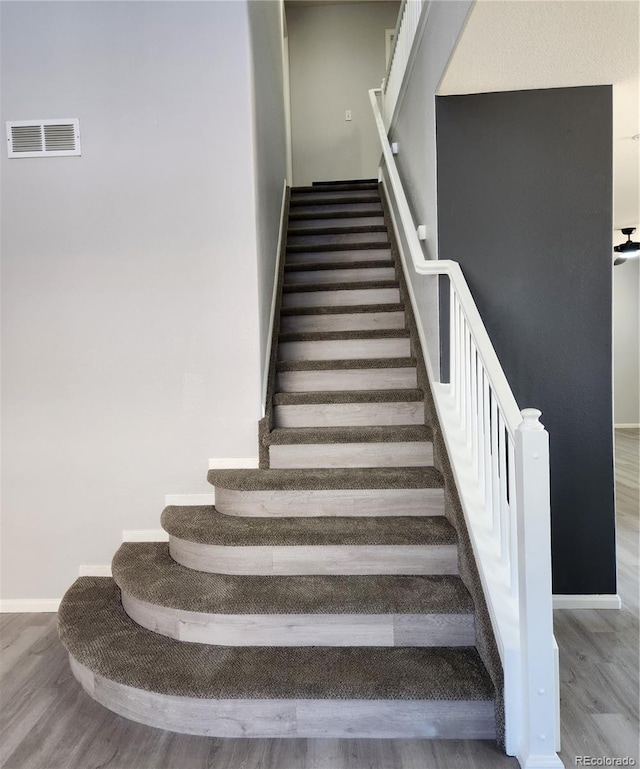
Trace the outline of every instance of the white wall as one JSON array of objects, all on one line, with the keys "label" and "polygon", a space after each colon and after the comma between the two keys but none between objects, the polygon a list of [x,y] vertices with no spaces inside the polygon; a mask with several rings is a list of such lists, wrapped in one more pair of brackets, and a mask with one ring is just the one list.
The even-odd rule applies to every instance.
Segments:
[{"label": "white wall", "polygon": [[281,205],[286,172],[286,160],[285,109],[283,71],[284,11],[283,0],[250,0],[248,5],[251,40],[252,84],[254,124],[254,160],[256,183],[256,217],[257,239],[261,374],[263,377],[267,355],[273,287],[276,268]]},{"label": "white wall", "polygon": [[[379,87],[385,73],[385,29],[395,29],[399,7],[397,2],[364,2],[296,7],[290,3],[287,7],[290,65],[293,161],[294,184],[298,186],[324,180],[376,177],[380,151],[368,98],[368,89]],[[345,110],[352,110],[352,121],[345,121]]]},{"label": "white wall", "polygon": [[[640,349],[639,331],[640,325],[640,259],[634,259],[613,268],[613,335],[614,367],[614,423],[620,425],[638,425],[640,421],[640,367],[639,363]],[[637,233],[633,238],[637,240]]]},{"label": "white wall", "polygon": [[[622,242],[620,228],[629,226],[640,227],[640,142],[631,138],[640,132],[639,78],[640,4],[623,0],[596,2],[585,0],[555,0],[551,2],[496,2],[482,0],[475,4],[466,28],[442,83],[440,93],[451,94],[605,84],[613,84],[613,151],[614,193],[613,197],[614,243]],[[638,394],[638,358],[639,354],[637,268],[628,263],[614,269],[614,423],[640,423],[640,409]]]},{"label": "white wall", "polygon": [[[640,425],[640,259],[634,259],[613,268],[613,335],[614,365],[614,424]],[[630,138],[640,132],[640,88],[637,68],[634,76],[626,77],[615,84],[613,89],[614,155],[614,244],[622,243],[627,238],[619,231],[624,227],[637,227],[632,239],[638,241],[640,237],[640,141]],[[635,8],[635,38],[637,46],[640,10],[636,3]]]},{"label": "white wall", "polygon": [[[257,455],[261,363],[259,301],[269,292],[265,251],[261,250],[258,286],[256,229],[273,243],[273,229],[262,227],[262,216],[276,207],[263,196],[285,174],[254,151],[248,5],[240,2],[28,2],[2,5],[2,120],[78,117],[82,133],[82,158],[2,159],[2,282],[3,361],[2,598],[59,597],[76,576],[79,563],[109,563],[124,528],[158,528],[165,493],[210,492],[205,478],[209,458]],[[272,40],[273,24],[261,39]]]}]

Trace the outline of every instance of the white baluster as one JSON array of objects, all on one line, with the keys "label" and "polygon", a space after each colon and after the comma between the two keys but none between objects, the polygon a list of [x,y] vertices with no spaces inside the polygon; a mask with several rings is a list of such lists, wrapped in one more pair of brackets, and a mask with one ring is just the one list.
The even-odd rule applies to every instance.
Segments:
[{"label": "white baluster", "polygon": [[485,507],[493,511],[493,489],[495,485],[493,482],[492,467],[491,444],[491,423],[490,400],[490,386],[486,372],[483,368],[484,373],[483,382],[483,397],[484,403],[483,412],[484,424],[483,422],[484,445],[483,453],[484,455],[484,474],[485,478],[484,489]]},{"label": "white baluster", "polygon": [[477,357],[474,343],[470,333],[469,338],[469,397],[468,401],[469,405],[469,417],[468,421],[469,429],[469,438],[470,458],[473,469],[475,470],[477,461],[477,449],[478,445],[477,424]]},{"label": "white baluster", "polygon": [[[500,477],[499,500],[500,544],[501,562],[506,568],[510,583],[511,577],[510,571],[512,563],[511,538],[511,523],[510,519],[511,507],[511,498],[509,490],[509,476],[507,464],[511,440],[506,430],[503,415],[499,411],[498,416],[498,431],[499,441],[498,464]],[[509,469],[512,464],[509,460]]]},{"label": "white baluster", "polygon": [[471,382],[472,378],[471,369],[471,338],[468,326],[465,318],[464,330],[465,328],[464,353],[465,376],[464,409],[464,426],[465,444],[469,450],[471,447],[471,426],[472,416],[471,412],[472,408],[471,399]]},{"label": "white baluster", "polygon": [[511,593],[514,597],[518,595],[519,585],[519,560],[518,541],[519,519],[518,521],[519,502],[516,489],[516,464],[517,460],[514,442],[510,438],[507,444],[508,450],[507,459],[508,457],[508,515],[507,519],[509,542],[508,541],[509,553],[509,570]]},{"label": "white baluster", "polygon": [[480,357],[474,342],[474,351],[476,362],[476,431],[477,435],[476,454],[476,473],[481,491],[484,495],[484,455],[483,451],[484,447],[483,433],[484,417],[483,410],[484,406],[483,391],[482,387],[484,371]]},{"label": "white baluster", "polygon": [[463,352],[464,348],[463,341],[463,335],[462,312],[456,297],[456,323],[455,336],[456,340],[455,344],[456,348],[456,414],[461,421],[463,405],[464,386],[463,377]]}]

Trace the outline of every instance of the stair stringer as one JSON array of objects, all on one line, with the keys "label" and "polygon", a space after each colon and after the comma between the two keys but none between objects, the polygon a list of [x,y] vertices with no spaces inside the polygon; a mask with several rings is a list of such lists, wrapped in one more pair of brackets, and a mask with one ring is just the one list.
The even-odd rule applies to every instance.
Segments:
[{"label": "stair stringer", "polygon": [[273,313],[273,323],[267,387],[265,403],[265,413],[258,425],[258,452],[260,469],[266,469],[270,467],[268,445],[266,439],[273,426],[273,397],[275,392],[276,372],[276,367],[278,356],[278,340],[280,332],[283,288],[287,247],[289,214],[291,194],[291,187],[287,185],[282,213],[281,228],[282,235],[278,257],[278,265],[276,278],[277,286],[275,294],[275,305]]},{"label": "stair stringer", "polygon": [[476,647],[495,688],[496,740],[501,749],[505,751],[504,673],[489,613],[453,472],[450,463],[440,424],[436,412],[412,303],[400,257],[396,235],[384,186],[379,184],[380,195],[391,246],[391,252],[400,286],[401,299],[404,305],[406,321],[410,331],[412,344],[412,354],[416,361],[418,384],[425,394],[425,421],[431,426],[433,433],[434,465],[444,478],[445,496],[445,515],[458,533],[458,568],[460,577],[472,596],[475,607],[476,621]]}]

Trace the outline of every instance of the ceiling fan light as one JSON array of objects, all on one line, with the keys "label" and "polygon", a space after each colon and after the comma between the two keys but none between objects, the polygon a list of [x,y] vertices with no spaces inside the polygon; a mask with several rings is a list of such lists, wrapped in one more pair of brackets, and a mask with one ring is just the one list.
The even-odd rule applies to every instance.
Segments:
[{"label": "ceiling fan light", "polygon": [[617,245],[613,249],[615,253],[620,255],[615,259],[614,264],[615,265],[623,264],[627,259],[640,256],[640,243],[631,240],[631,235],[635,232],[635,228],[630,227],[628,228],[622,228],[622,233],[627,236],[627,240],[621,244]]}]

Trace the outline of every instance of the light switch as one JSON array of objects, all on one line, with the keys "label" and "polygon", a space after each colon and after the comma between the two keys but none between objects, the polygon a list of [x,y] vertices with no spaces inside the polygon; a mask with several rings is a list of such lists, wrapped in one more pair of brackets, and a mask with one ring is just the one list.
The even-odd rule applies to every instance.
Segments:
[{"label": "light switch", "polygon": [[351,121],[352,119],[352,114],[351,110],[346,110],[345,115],[345,121]]}]

